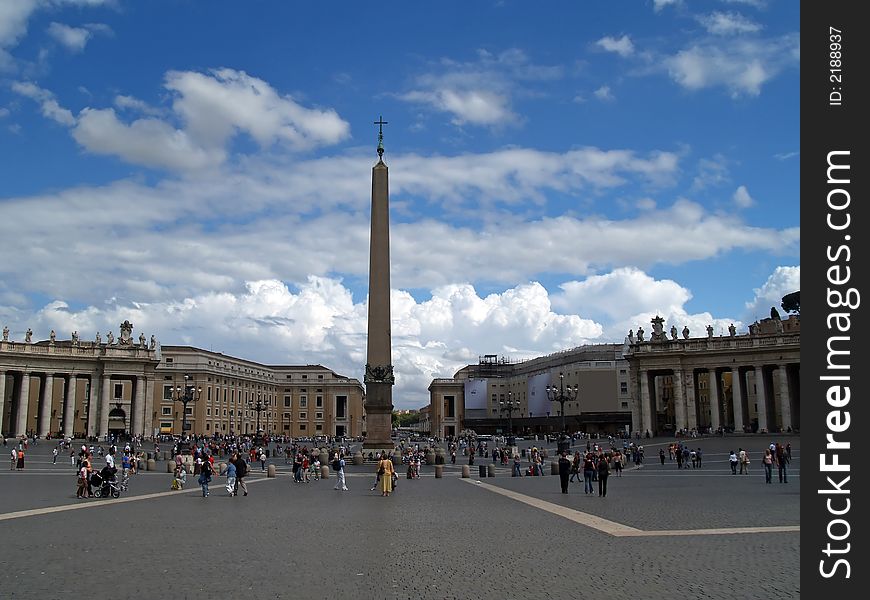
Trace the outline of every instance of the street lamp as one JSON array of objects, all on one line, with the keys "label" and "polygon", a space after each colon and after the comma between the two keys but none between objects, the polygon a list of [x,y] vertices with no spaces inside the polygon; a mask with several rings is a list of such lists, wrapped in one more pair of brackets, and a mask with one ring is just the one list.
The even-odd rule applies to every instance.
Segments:
[{"label": "street lamp", "polygon": [[191,378],[185,373],[184,378],[185,382],[183,387],[177,386],[174,391],[173,401],[181,402],[183,406],[182,439],[179,441],[178,448],[179,453],[183,454],[189,451],[190,445],[187,436],[187,432],[190,428],[190,424],[187,423],[187,405],[191,402],[196,402],[200,398],[202,391],[201,387],[198,388],[190,382]]},{"label": "street lamp", "polygon": [[564,374],[559,372],[560,384],[558,388],[554,385],[548,385],[546,388],[547,396],[550,401],[556,401],[560,403],[561,431],[558,446],[558,452],[568,451],[570,445],[566,438],[565,412],[564,405],[566,401],[573,401],[577,400],[579,391],[579,386],[575,384],[573,388],[569,385],[566,392],[564,385]]},{"label": "street lamp", "polygon": [[263,441],[260,426],[260,413],[265,410],[265,406],[262,402],[262,398],[260,393],[258,393],[257,398],[256,404],[250,407],[257,412],[257,418],[256,433],[254,439],[254,444],[258,446],[262,445]]},{"label": "street lamp", "polygon": [[512,400],[512,392],[508,390],[508,397],[507,401],[501,399],[499,402],[501,412],[508,412],[509,416],[509,429],[506,443],[508,447],[513,447],[515,443],[512,426],[512,415],[514,411],[520,411],[520,404],[519,399],[515,400]]}]

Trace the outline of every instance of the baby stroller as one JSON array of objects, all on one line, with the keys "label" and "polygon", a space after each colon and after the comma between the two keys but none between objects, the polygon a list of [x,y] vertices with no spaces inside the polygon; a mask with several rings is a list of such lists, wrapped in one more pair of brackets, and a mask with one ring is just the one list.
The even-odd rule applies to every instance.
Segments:
[{"label": "baby stroller", "polygon": [[117,481],[113,470],[106,466],[100,473],[93,473],[91,477],[91,484],[93,488],[95,497],[100,498],[100,497],[107,498],[109,497],[116,498],[120,497],[120,486]]}]

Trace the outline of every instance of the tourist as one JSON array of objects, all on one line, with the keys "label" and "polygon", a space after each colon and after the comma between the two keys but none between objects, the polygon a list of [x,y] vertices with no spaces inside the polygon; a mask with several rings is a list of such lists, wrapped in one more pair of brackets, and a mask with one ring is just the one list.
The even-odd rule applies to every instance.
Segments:
[{"label": "tourist", "polygon": [[571,468],[571,463],[568,459],[564,450],[560,455],[558,462],[558,469],[560,480],[562,494],[568,494],[569,477]]},{"label": "tourist", "polygon": [[729,461],[731,469],[733,475],[737,475],[738,456],[733,450],[729,450]]},{"label": "tourist", "polygon": [[382,457],[378,464],[378,475],[380,478],[380,488],[382,493],[382,497],[388,497],[393,490],[393,480],[394,470],[392,461],[386,457]]},{"label": "tourist", "polygon": [[580,451],[575,451],[572,462],[571,467],[571,472],[569,482],[574,482],[575,476],[579,482],[581,478],[580,468],[581,464]]},{"label": "tourist", "polygon": [[248,495],[248,491],[246,483],[244,479],[248,472],[248,465],[243,454],[239,453],[235,453],[233,455],[236,468],[236,481],[235,492],[237,496],[239,489],[241,489],[244,497]]},{"label": "tourist", "polygon": [[587,453],[584,459],[583,467],[584,481],[584,493],[589,494],[593,493],[592,481],[595,470],[595,464],[591,453]]},{"label": "tourist", "polygon": [[780,483],[787,483],[787,469],[788,457],[782,445],[777,442],[775,450],[775,459],[778,469],[779,479]]},{"label": "tourist", "polygon": [[261,463],[261,471],[265,471],[266,465],[266,456],[264,448],[260,448],[259,455],[259,460]]},{"label": "tourist", "polygon": [[521,464],[520,454],[514,454],[513,459],[513,467],[512,476],[522,477]]},{"label": "tourist", "polygon": [[213,468],[211,463],[207,457],[201,463],[199,480],[198,480],[202,488],[202,497],[209,497],[209,484],[211,481],[213,472]]},{"label": "tourist", "polygon": [[19,449],[17,454],[16,469],[19,470],[24,470],[25,453],[23,449]]},{"label": "tourist", "polygon": [[345,474],[344,470],[345,462],[338,452],[336,452],[333,458],[332,467],[337,476],[337,482],[334,488],[336,490],[345,491],[349,491],[346,485]]},{"label": "tourist", "polygon": [[740,474],[744,474],[749,475],[749,470],[750,460],[748,452],[742,449],[738,453],[740,460]]},{"label": "tourist", "polygon": [[607,482],[610,472],[610,468],[607,455],[600,455],[597,467],[598,475],[598,479],[599,497],[606,497],[607,489]]},{"label": "tourist", "polygon": [[230,460],[227,464],[225,475],[226,475],[226,489],[231,497],[236,496],[236,473],[237,473],[235,464]]},{"label": "tourist", "polygon": [[696,451],[697,467],[700,469],[702,465],[702,452],[700,447]]},{"label": "tourist", "polygon": [[16,467],[18,454],[17,450],[13,447],[11,451],[11,459],[10,470],[14,470]]},{"label": "tourist", "polygon": [[772,481],[772,466],[773,458],[771,452],[769,448],[765,449],[763,459],[762,459],[764,468],[765,478],[765,482],[769,485]]},{"label": "tourist", "polygon": [[56,464],[57,460],[58,452],[59,452],[57,447],[55,447],[52,452],[53,456],[52,464]]},{"label": "tourist", "polygon": [[90,497],[88,490],[88,474],[86,466],[82,465],[79,470],[77,480],[77,485],[76,498],[83,498]]},{"label": "tourist", "polygon": [[660,461],[662,466],[665,464],[665,454],[664,449],[660,449],[659,454]]}]

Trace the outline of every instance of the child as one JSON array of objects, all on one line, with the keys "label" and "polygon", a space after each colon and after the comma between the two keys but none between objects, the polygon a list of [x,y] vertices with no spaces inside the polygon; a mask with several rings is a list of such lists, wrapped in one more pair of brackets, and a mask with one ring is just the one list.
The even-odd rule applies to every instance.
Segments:
[{"label": "child", "polygon": [[186,478],[186,471],[182,465],[177,465],[174,472],[174,476],[171,488],[173,490],[179,490],[183,489]]},{"label": "child", "polygon": [[235,488],[236,484],[236,473],[237,473],[235,464],[231,461],[227,462],[226,475],[227,479],[226,484],[226,488],[230,496],[235,496],[236,494]]},{"label": "child", "polygon": [[320,479],[320,470],[321,464],[318,457],[315,457],[314,461],[311,464],[311,472],[315,481]]}]

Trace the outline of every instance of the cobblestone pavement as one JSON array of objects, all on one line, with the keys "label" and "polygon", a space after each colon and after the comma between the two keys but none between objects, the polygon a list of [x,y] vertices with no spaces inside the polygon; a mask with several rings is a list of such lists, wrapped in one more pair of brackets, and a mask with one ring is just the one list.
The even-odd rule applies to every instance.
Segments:
[{"label": "cobblestone pavement", "polygon": [[[372,465],[348,469],[348,492],[333,491],[335,479],[293,485],[281,460],[277,479],[267,479],[255,468],[248,497],[228,497],[216,477],[210,498],[203,498],[191,477],[191,491],[124,503],[76,501],[71,466],[50,465],[49,447],[43,444],[29,455],[25,473],[0,470],[0,517],[23,509],[93,503],[88,508],[0,520],[0,598],[74,598],[102,594],[115,598],[222,598],[256,594],[257,598],[620,598],[754,599],[799,598],[799,533],[766,533],[673,537],[617,538],[458,480],[461,467],[448,465],[444,479],[433,479],[431,467],[424,467],[421,480],[400,479],[395,493],[387,499],[370,490],[374,478]],[[675,464],[652,462],[656,440],[647,441],[647,464],[610,481],[607,499],[583,495],[581,485],[572,484],[568,495],[559,494],[558,477],[512,478],[504,467],[485,482],[645,530],[748,526],[795,525],[799,523],[799,440],[790,437],[794,456],[788,484],[764,484],[759,451],[770,441],[758,437],[698,441],[706,456],[702,470],[677,471]],[[752,452],[754,470],[750,476],[733,476],[717,454],[744,443]],[[129,496],[168,491],[170,477],[160,462],[158,470],[135,477]],[[104,584],[106,567],[116,573]]]}]

